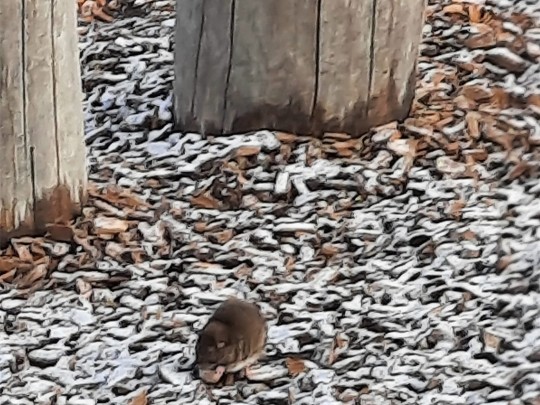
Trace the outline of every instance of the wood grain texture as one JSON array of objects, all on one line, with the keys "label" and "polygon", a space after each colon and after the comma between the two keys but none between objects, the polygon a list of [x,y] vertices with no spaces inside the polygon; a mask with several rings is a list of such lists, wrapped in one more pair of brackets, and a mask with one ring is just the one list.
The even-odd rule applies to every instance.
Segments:
[{"label": "wood grain texture", "polygon": [[174,115],[179,120],[178,124],[182,127],[187,128],[197,125],[193,110],[194,106],[195,89],[197,82],[197,75],[200,45],[202,32],[204,2],[207,0],[178,0],[177,5],[177,11],[175,37],[175,64],[174,68],[175,76],[175,84],[174,99],[175,111],[182,113]]},{"label": "wood grain texture", "polygon": [[367,128],[367,110],[369,102],[370,50],[373,20],[372,19],[374,5],[372,0],[322,0],[321,9],[319,44],[319,70],[318,93],[318,107],[317,116],[325,130],[329,132],[344,132],[363,133]]},{"label": "wood grain texture", "polygon": [[312,0],[275,0],[269,1],[235,0],[230,76],[225,97],[226,106],[223,127],[224,132],[248,131],[262,124],[270,128],[281,126],[288,128],[293,132],[311,132],[308,120],[296,118],[310,116],[315,96],[316,60],[317,2]]},{"label": "wood grain texture", "polygon": [[200,41],[197,65],[196,83],[193,98],[193,116],[197,118],[200,123],[202,132],[213,132],[221,130],[225,108],[225,94],[227,87],[231,49],[231,28],[234,0],[222,0],[218,2],[206,0],[203,8],[202,33],[200,37]]},{"label": "wood grain texture", "polygon": [[416,63],[423,24],[425,0],[231,0],[220,2],[209,0],[178,0],[175,63],[175,121],[180,131],[213,134],[226,134],[265,129],[319,135],[325,132],[344,132],[359,136],[371,127],[402,119],[408,114],[414,93]]},{"label": "wood grain texture", "polygon": [[407,116],[414,96],[414,91],[416,63],[423,24],[425,5],[425,0],[374,0],[374,34],[372,38],[372,64],[369,95],[368,121],[376,124],[380,124],[394,120],[402,120]]},{"label": "wood grain texture", "polygon": [[0,246],[14,236],[44,232],[47,223],[68,221],[79,211],[86,185],[86,164],[83,131],[82,98],[76,27],[76,6],[69,2],[53,0],[43,1],[22,0],[16,1],[0,2],[0,140],[3,145],[0,164],[0,172],[9,174],[0,180]]}]

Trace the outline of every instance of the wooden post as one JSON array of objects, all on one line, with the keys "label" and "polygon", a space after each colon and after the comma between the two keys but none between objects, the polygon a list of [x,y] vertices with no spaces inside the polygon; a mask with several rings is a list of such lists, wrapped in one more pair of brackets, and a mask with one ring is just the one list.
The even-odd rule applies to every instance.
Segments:
[{"label": "wooden post", "polygon": [[87,177],[82,108],[82,98],[75,1],[70,0],[1,0],[0,5],[0,245],[4,245],[11,237],[44,233],[47,223],[66,222],[79,212],[85,197],[85,189]]},{"label": "wooden post", "polygon": [[180,131],[213,134],[227,134],[263,129],[318,135],[325,132],[344,132],[359,136],[371,127],[402,119],[408,115],[414,95],[416,64],[423,25],[425,0],[178,0],[177,7],[175,66],[175,121]]}]

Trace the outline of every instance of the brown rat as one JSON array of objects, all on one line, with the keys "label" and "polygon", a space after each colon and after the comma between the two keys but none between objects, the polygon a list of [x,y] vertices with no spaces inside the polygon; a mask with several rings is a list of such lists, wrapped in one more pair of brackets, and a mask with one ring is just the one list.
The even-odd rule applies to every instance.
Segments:
[{"label": "brown rat", "polygon": [[217,383],[223,374],[244,371],[249,374],[249,367],[257,361],[263,352],[266,343],[267,333],[267,326],[266,321],[259,309],[255,304],[234,298],[230,298],[219,306],[201,331],[196,347],[196,362],[198,366],[201,379],[207,383]]}]

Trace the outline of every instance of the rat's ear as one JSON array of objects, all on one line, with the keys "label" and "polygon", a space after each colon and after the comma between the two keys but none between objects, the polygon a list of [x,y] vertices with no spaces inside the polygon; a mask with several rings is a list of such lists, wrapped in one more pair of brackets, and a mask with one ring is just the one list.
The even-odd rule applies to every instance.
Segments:
[{"label": "rat's ear", "polygon": [[217,348],[220,349],[224,347],[225,346],[225,342],[223,341],[219,341],[217,344]]}]

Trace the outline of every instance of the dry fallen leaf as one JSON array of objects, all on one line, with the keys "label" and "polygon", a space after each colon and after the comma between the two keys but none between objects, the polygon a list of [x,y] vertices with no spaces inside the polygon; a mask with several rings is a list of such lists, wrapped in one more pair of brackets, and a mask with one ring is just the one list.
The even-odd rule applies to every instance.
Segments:
[{"label": "dry fallen leaf", "polygon": [[0,256],[0,273],[10,272],[11,271],[17,269],[19,261],[19,259],[11,257]]},{"label": "dry fallen leaf", "polygon": [[305,371],[305,365],[303,360],[298,358],[287,358],[286,361],[287,368],[291,376],[294,377],[298,376],[300,374]]}]

